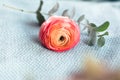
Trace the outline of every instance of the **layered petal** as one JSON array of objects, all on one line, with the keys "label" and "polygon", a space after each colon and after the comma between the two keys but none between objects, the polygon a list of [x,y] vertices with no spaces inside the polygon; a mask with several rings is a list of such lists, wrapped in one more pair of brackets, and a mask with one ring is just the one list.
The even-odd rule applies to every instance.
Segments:
[{"label": "layered petal", "polygon": [[40,29],[39,38],[42,44],[49,49],[56,51],[64,51],[69,49],[73,47],[79,42],[80,38],[80,33],[78,25],[72,20],[66,17],[58,16],[53,16],[51,17],[47,20],[47,21],[43,23]]}]

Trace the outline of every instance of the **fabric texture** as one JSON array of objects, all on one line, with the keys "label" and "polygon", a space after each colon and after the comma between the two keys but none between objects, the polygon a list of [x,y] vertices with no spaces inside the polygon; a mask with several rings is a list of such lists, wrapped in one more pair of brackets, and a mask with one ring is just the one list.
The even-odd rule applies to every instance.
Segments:
[{"label": "fabric texture", "polygon": [[[106,43],[104,47],[100,48],[96,46],[91,47],[85,44],[84,42],[87,38],[87,37],[86,33],[82,31],[82,26],[80,27],[81,31],[81,41],[73,48],[71,50],[60,53],[57,53],[53,51],[51,51],[43,47],[40,43],[38,39],[39,28],[40,28],[36,19],[36,15],[34,14],[24,13],[6,8],[7,7],[3,7],[3,4],[13,5],[13,6],[27,10],[34,11],[36,10],[39,4],[39,0],[0,0],[0,80],[64,80],[61,78],[64,78],[74,71],[80,70],[84,60],[84,55],[85,57],[88,53],[94,55],[101,60],[105,60],[109,63],[111,68],[119,67],[120,61],[120,49],[119,51],[120,45],[120,10],[119,5],[120,7],[120,2],[116,2],[112,3],[108,2],[102,3],[88,2],[76,1],[78,2],[70,1],[60,1],[44,0],[44,5],[42,11],[43,12],[47,13],[50,8],[57,2],[61,3],[60,4],[60,8],[57,13],[54,14],[58,15],[62,15],[61,14],[64,9],[68,9],[71,10],[74,6],[76,9],[76,14],[74,18],[75,19],[79,17],[80,15],[85,14],[86,18],[90,21],[96,23],[98,26],[107,20],[110,21],[110,26],[108,30],[109,32],[109,36],[106,36]],[[49,17],[45,15],[46,19]]]}]

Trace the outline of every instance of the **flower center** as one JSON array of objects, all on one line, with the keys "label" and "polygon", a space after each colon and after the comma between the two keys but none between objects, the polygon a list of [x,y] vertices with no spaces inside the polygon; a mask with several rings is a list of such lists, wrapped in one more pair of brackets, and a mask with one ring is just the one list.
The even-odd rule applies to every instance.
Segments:
[{"label": "flower center", "polygon": [[64,39],[64,36],[62,36],[58,39],[61,41],[64,41],[65,37]]}]

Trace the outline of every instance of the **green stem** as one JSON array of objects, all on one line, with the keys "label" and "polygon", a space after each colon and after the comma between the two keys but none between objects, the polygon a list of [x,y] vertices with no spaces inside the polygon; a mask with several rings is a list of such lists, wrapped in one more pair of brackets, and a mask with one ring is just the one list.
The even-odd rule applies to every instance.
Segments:
[{"label": "green stem", "polygon": [[110,33],[106,32],[100,35],[98,35],[98,37],[102,37],[106,35],[110,35],[108,34]]},{"label": "green stem", "polygon": [[12,7],[14,6],[8,6],[10,5],[3,4],[3,6],[14,10],[21,11],[22,12],[35,14],[35,12],[33,11],[27,11],[23,9]]},{"label": "green stem", "polygon": [[94,29],[94,28],[87,24],[81,23],[80,24],[85,26],[89,29]]}]

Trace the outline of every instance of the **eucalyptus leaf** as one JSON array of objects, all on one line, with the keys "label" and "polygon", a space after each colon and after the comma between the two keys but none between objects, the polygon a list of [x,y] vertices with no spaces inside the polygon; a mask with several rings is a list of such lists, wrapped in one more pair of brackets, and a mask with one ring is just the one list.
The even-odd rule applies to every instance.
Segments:
[{"label": "eucalyptus leaf", "polygon": [[90,38],[89,39],[88,45],[91,46],[95,45],[96,41],[96,31],[93,29],[89,29],[90,32],[89,35]]},{"label": "eucalyptus leaf", "polygon": [[88,20],[86,18],[85,22],[86,20],[86,25],[89,25],[84,27],[88,28],[87,33],[88,31],[88,37],[90,33],[90,29],[88,27],[90,24]]},{"label": "eucalyptus leaf", "polygon": [[88,31],[88,35],[90,35],[90,31],[92,28],[95,32],[94,28],[95,30],[95,27],[98,27],[93,23],[86,22],[90,24],[86,24],[89,26],[87,27],[88,29],[87,33]]},{"label": "eucalyptus leaf", "polygon": [[86,24],[89,25],[90,24],[88,20],[86,18]]},{"label": "eucalyptus leaf", "polygon": [[105,38],[104,37],[100,37],[97,42],[98,46],[100,46],[100,47],[104,46],[105,42]]},{"label": "eucalyptus leaf", "polygon": [[88,24],[92,27],[97,27],[96,24],[92,23]]},{"label": "eucalyptus leaf", "polygon": [[88,29],[87,31],[88,33],[88,37],[90,34],[90,29]]},{"label": "eucalyptus leaf", "polygon": [[101,25],[100,26],[95,28],[96,31],[99,32],[105,31],[109,26],[110,23],[107,21],[105,22]]},{"label": "eucalyptus leaf", "polygon": [[45,20],[44,16],[39,12],[36,13],[37,16],[36,16],[39,23],[41,25]]},{"label": "eucalyptus leaf", "polygon": [[84,20],[85,16],[86,15],[83,15],[79,17],[77,21],[78,23],[79,25],[80,23],[80,22]]},{"label": "eucalyptus leaf", "polygon": [[63,11],[62,16],[65,16],[70,18],[70,16],[68,12],[68,9],[67,9]]},{"label": "eucalyptus leaf", "polygon": [[71,17],[69,18],[73,18],[75,15],[75,8],[73,8],[71,13]]},{"label": "eucalyptus leaf", "polygon": [[107,33],[106,31],[103,35],[102,33],[103,37],[105,35],[109,35],[108,31]]},{"label": "eucalyptus leaf", "polygon": [[59,8],[59,3],[56,3],[52,8],[51,10],[50,8],[50,12],[49,10],[48,14],[51,15],[56,12]]}]

